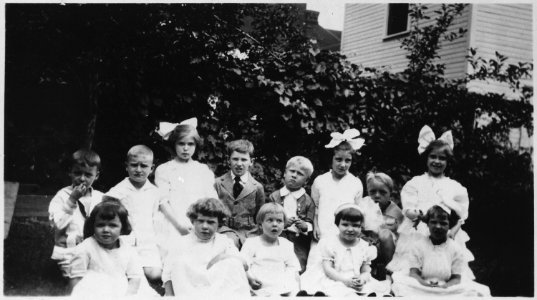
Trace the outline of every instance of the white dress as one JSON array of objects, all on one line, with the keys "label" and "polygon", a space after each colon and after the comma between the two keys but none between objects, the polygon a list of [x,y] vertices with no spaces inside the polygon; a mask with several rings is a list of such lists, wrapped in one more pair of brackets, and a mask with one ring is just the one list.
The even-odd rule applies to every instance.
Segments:
[{"label": "white dress", "polygon": [[[445,176],[440,178],[433,177],[426,173],[425,174],[414,177],[405,184],[401,192],[401,200],[404,214],[408,209],[419,209],[425,214],[429,208],[434,205],[438,205],[449,211],[454,210],[459,216],[463,222],[468,218],[469,200],[467,190],[460,183]],[[398,230],[400,235],[394,256],[388,267],[391,271],[397,271],[409,268],[405,257],[413,243],[419,236],[429,236],[429,230],[426,224],[422,222],[414,229],[413,222],[405,216],[404,220]],[[468,234],[461,228],[457,233],[454,238],[457,243],[461,245],[464,250],[464,255],[467,262],[474,260],[472,253],[466,248],[465,244],[469,239]],[[476,278],[470,269],[467,265],[462,275],[472,279]]]},{"label": "white dress", "polygon": [[[328,260],[333,262],[335,270],[343,275],[351,277],[360,275],[360,269],[365,264],[370,264],[377,256],[377,248],[369,245],[366,241],[360,239],[356,245],[350,247],[341,243],[338,235],[330,235],[322,237],[318,246],[321,254],[322,260],[309,268],[301,275],[301,288],[311,294],[320,291],[324,292],[327,296],[338,297],[357,297],[357,291],[348,287],[343,282],[335,281],[327,277],[322,266],[322,261]],[[373,278],[368,282],[364,286],[360,294],[366,294],[374,292],[380,295],[388,294],[390,290],[389,282],[380,282]]]},{"label": "white dress", "polygon": [[[331,170],[325,173],[316,177],[312,185],[311,192],[311,196],[314,202],[318,205],[317,209],[318,219],[318,229],[322,238],[325,235],[329,235],[340,234],[335,222],[334,212],[341,204],[348,203],[357,203],[362,198],[363,192],[363,186],[360,180],[352,174],[348,173],[338,181],[334,180]],[[313,240],[308,258],[306,269],[311,265],[317,265],[320,261],[320,255],[317,243]]]},{"label": "white dress", "polygon": [[201,241],[193,232],[185,236],[181,236],[171,243],[164,264],[162,279],[163,282],[171,281],[175,296],[202,297],[212,298],[217,296],[221,297],[226,296],[250,296],[250,291],[248,282],[242,262],[238,259],[234,258],[225,259],[213,265],[211,268],[207,269],[209,263],[215,257],[220,254],[239,255],[238,251],[231,240],[224,235],[216,233],[212,239],[208,241]]},{"label": "white dress", "polygon": [[119,199],[121,203],[125,206],[129,214],[129,220],[133,230],[129,236],[133,239],[133,244],[138,252],[143,267],[151,267],[162,268],[162,264],[156,241],[156,233],[154,223],[157,217],[160,203],[163,199],[161,192],[157,187],[148,181],[142,187],[138,189],[132,185],[128,177],[109,190],[106,195]]},{"label": "white dress", "polygon": [[294,245],[288,240],[284,238],[278,238],[278,243],[274,246],[266,246],[262,244],[261,235],[247,239],[241,249],[241,255],[246,261],[249,267],[248,273],[261,281],[262,285],[260,289],[252,291],[256,296],[278,296],[288,293],[293,296],[298,292],[298,283],[296,278],[301,267],[294,251]]},{"label": "white dress", "polygon": [[71,271],[70,278],[83,277],[80,281],[74,288],[71,295],[76,296],[97,298],[104,297],[118,297],[125,296],[128,288],[128,279],[134,278],[139,278],[141,282],[138,291],[136,295],[145,296],[159,296],[149,285],[144,275],[136,250],[125,242],[121,237],[119,240],[120,244],[119,248],[111,249],[102,248],[93,237],[89,237],[75,247],[74,254],[70,264]]},{"label": "white dress", "polygon": [[[428,281],[433,281],[439,283],[444,283],[448,281],[453,273],[461,275],[467,263],[464,257],[464,250],[454,241],[448,238],[445,243],[438,245],[434,245],[428,237],[421,236],[414,244],[409,252],[408,259],[409,267],[419,269],[424,279]],[[438,296],[442,295],[449,296],[490,296],[489,288],[468,279],[461,278],[461,283],[452,286],[447,288],[429,287],[420,284],[417,279],[409,276],[407,270],[393,273],[393,283],[392,287],[393,291],[396,296]]]}]

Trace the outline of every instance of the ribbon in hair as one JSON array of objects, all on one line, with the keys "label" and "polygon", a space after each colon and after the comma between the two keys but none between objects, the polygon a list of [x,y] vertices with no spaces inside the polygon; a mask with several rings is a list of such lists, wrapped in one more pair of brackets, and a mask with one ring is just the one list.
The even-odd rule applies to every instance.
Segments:
[{"label": "ribbon in hair", "polygon": [[160,122],[159,125],[159,129],[155,131],[166,141],[169,137],[172,131],[179,125],[186,125],[193,126],[195,129],[197,126],[197,118],[194,117],[183,121],[179,123]]},{"label": "ribbon in hair", "polygon": [[348,208],[352,208],[358,210],[363,215],[364,213],[361,208],[357,205],[353,203],[344,203],[337,207],[334,213],[334,215],[336,215],[341,211]]},{"label": "ribbon in hair", "polygon": [[[418,154],[422,154],[431,142],[436,140],[435,134],[429,126],[425,125],[420,131],[418,139],[419,146],[418,147]],[[454,147],[454,143],[451,131],[450,130],[445,132],[437,139],[447,143],[449,147],[450,147],[452,151]]]},{"label": "ribbon in hair", "polygon": [[357,137],[361,134],[360,133],[357,129],[351,128],[353,129],[349,129],[345,130],[343,134],[336,132],[331,133],[332,140],[331,140],[329,144],[325,145],[325,148],[333,148],[340,144],[342,142],[346,141],[350,144],[353,149],[353,150],[357,150],[361,148],[364,144],[365,140],[363,138],[359,138]]}]

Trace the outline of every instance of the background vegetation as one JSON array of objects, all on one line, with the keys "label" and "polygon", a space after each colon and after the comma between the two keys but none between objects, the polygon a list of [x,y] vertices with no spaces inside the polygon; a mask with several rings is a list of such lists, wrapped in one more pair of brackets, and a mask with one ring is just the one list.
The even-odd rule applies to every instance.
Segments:
[{"label": "background vegetation", "polygon": [[[157,164],[169,160],[171,152],[153,132],[160,121],[176,122],[195,116],[200,120],[199,130],[206,143],[197,151],[197,159],[210,165],[218,176],[226,171],[224,146],[226,141],[245,137],[256,145],[256,163],[252,172],[270,192],[280,186],[281,172],[287,159],[298,154],[311,158],[316,168],[315,176],[329,169],[329,154],[324,148],[331,132],[357,127],[367,142],[350,170],[362,179],[372,167],[390,174],[400,187],[413,176],[423,172],[425,165],[417,153],[417,133],[427,123],[438,134],[451,128],[455,139],[455,160],[447,172],[469,189],[471,200],[470,217],[465,226],[472,239],[468,245],[476,256],[473,268],[479,281],[490,286],[494,296],[533,296],[533,165],[531,154],[511,147],[508,137],[509,129],[524,126],[532,133],[533,88],[520,86],[519,79],[532,75],[533,64],[504,65],[505,56],[483,61],[472,49],[469,59],[478,71],[470,77],[450,82],[443,78],[444,66],[437,63],[438,40],[456,38],[465,31],[448,31],[452,19],[465,5],[450,4],[437,13],[437,23],[423,29],[416,25],[423,17],[423,6],[414,6],[411,15],[414,25],[409,36],[402,40],[401,46],[408,51],[409,65],[403,73],[391,74],[350,64],[340,52],[320,51],[314,42],[304,36],[304,19],[300,7],[292,5],[182,4],[79,5],[7,4],[6,12],[5,179],[40,184],[42,193],[51,194],[68,183],[62,161],[79,147],[90,146],[102,156],[103,172],[95,187],[105,191],[125,176],[123,161],[128,148],[139,143],[150,145],[156,153]],[[469,93],[464,84],[468,79],[492,78],[504,81],[523,93],[520,99],[507,101],[504,95]],[[16,272],[6,266],[6,277],[16,278]],[[475,121],[487,115],[490,122],[484,126]]]}]

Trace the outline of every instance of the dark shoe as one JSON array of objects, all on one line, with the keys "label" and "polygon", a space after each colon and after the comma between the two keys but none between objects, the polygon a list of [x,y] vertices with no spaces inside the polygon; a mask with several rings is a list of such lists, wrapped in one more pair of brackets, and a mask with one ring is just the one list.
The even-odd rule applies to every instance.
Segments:
[{"label": "dark shoe", "polygon": [[369,297],[376,297],[377,296],[375,292],[371,292],[373,293],[370,293],[366,296]]},{"label": "dark shoe", "polygon": [[324,292],[318,291],[312,296],[319,297],[326,297],[326,294]]},{"label": "dark shoe", "polygon": [[298,296],[311,296],[304,290],[302,290],[300,291],[295,295]]}]

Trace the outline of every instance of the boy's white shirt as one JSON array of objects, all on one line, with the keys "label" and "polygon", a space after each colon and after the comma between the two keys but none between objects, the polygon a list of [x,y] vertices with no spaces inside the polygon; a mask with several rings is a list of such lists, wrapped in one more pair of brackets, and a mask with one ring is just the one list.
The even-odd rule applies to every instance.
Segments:
[{"label": "boy's white shirt", "polygon": [[[247,171],[246,173],[241,176],[240,177],[240,183],[243,187],[248,181],[249,179],[249,172]],[[232,180],[234,181],[236,176],[233,172],[233,171],[230,170]]]},{"label": "boy's white shirt", "polygon": [[[297,217],[296,210],[297,212],[297,200],[305,194],[305,189],[301,188],[295,191],[288,190],[286,186],[285,186],[280,189],[280,196],[283,197],[283,205],[287,218]],[[306,222],[307,228],[308,228],[306,232],[304,232],[296,227],[295,223],[284,230],[291,231],[297,233],[306,234],[312,231],[313,227],[310,222]]]}]

